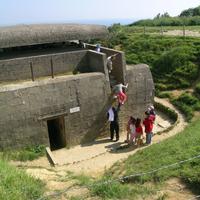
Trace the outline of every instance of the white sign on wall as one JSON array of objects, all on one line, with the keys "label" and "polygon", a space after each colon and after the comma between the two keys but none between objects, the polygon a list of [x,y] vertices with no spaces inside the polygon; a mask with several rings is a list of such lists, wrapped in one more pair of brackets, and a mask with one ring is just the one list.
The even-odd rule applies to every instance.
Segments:
[{"label": "white sign on wall", "polygon": [[75,108],[70,108],[70,113],[80,112],[80,107],[73,107]]}]

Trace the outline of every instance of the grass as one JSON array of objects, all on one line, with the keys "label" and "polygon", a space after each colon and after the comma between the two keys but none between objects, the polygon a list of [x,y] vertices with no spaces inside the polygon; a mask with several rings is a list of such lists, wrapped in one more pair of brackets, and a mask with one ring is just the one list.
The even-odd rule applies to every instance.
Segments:
[{"label": "grass", "polygon": [[0,152],[0,158],[4,159],[5,160],[13,160],[22,161],[33,160],[45,155],[45,146],[41,145],[37,145],[39,146],[29,147],[28,147],[18,150],[6,150],[2,152]]},{"label": "grass", "polygon": [[[187,121],[190,121],[193,117],[195,111],[199,111],[200,103],[198,99],[200,96],[200,85],[198,83],[200,68],[200,45],[199,38],[171,36],[160,36],[147,33],[159,33],[161,27],[146,27],[146,35],[143,34],[144,28],[137,26],[121,26],[117,24],[109,28],[110,32],[110,36],[109,40],[104,40],[102,44],[112,48],[116,48],[125,52],[127,64],[134,64],[145,63],[149,65],[153,76],[156,90],[156,95],[163,98],[169,98],[173,104],[181,110],[186,117]],[[185,94],[175,98],[170,94],[169,90],[184,89],[190,88],[195,87],[196,98],[194,94]],[[185,26],[186,30],[193,30],[200,31],[200,26]],[[166,30],[182,29],[182,26],[177,27],[167,26],[162,28]]]},{"label": "grass", "polygon": [[144,198],[153,194],[155,194],[155,188],[138,184],[133,184],[135,185],[129,184],[122,184],[118,182],[116,182],[111,184],[105,185],[99,185],[95,186],[91,189],[92,195],[96,195],[102,198],[103,199],[138,199],[139,196],[143,198]]},{"label": "grass", "polygon": [[200,111],[200,101],[196,96],[195,98],[194,94],[186,93],[181,94],[179,97],[178,97],[171,100],[171,102],[181,110],[186,117],[186,120],[189,121],[193,118],[194,114],[194,111]]},{"label": "grass", "polygon": [[[137,173],[150,171],[166,165],[172,164],[179,161],[187,159],[196,155],[200,155],[200,120],[191,123],[184,131],[177,135],[158,144],[150,146],[150,147],[140,151],[133,155],[128,157],[128,159],[122,163],[117,163],[113,165],[111,169],[107,171],[101,181],[110,179],[114,179],[123,175],[126,176]],[[177,177],[182,179],[188,186],[194,189],[195,187],[195,192],[200,193],[200,159],[196,159],[189,162],[176,167],[164,170],[148,175],[133,178],[124,183],[116,183],[108,185],[97,185],[92,189],[92,193],[101,197],[104,199],[132,199],[137,198],[137,194],[141,197],[143,195],[150,195],[155,192],[155,188],[146,188],[146,183],[161,184],[166,180],[173,177]]]},{"label": "grass", "polygon": [[43,194],[44,190],[44,184],[39,180],[37,180],[25,174],[25,172],[17,169],[9,165],[4,161],[0,160],[0,200],[34,200],[38,198]]},{"label": "grass", "polygon": [[[148,34],[144,35],[141,31],[143,27],[134,27],[126,26],[114,25],[109,28],[110,32],[110,36],[108,40],[98,41],[100,43],[105,46],[118,49],[125,52],[126,58],[126,62],[129,64],[134,64],[145,63],[149,65],[153,75],[155,84],[157,90],[163,91],[175,89],[179,89],[191,87],[197,78],[200,70],[200,45],[199,38],[189,37],[184,38],[177,36],[160,36],[153,34]],[[158,27],[149,27],[150,31],[154,32],[158,31]],[[186,29],[199,29],[199,27],[186,27]],[[173,29],[175,27],[166,27],[169,29]],[[136,32],[139,30],[140,34]]]},{"label": "grass", "polygon": [[90,185],[93,181],[94,180],[90,177],[83,174],[79,174],[77,175],[70,171],[67,171],[67,172],[66,176],[62,178],[63,181],[68,180],[70,179],[75,181],[75,184],[82,186],[83,186],[87,185],[86,186]]},{"label": "grass", "polygon": [[200,82],[196,84],[195,91],[199,96],[200,94]]}]

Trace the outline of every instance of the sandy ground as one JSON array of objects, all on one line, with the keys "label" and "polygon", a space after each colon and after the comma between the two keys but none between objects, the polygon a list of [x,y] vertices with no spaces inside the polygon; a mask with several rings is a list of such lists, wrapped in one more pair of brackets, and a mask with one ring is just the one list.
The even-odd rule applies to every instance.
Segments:
[{"label": "sandy ground", "polygon": [[[80,145],[75,147],[71,149],[63,149],[52,152],[55,158],[58,163],[55,167],[50,165],[46,157],[42,157],[38,159],[33,161],[23,162],[13,162],[14,165],[25,169],[27,173],[42,180],[46,183],[47,193],[58,190],[62,190],[69,186],[73,184],[72,180],[67,179],[67,173],[70,171],[76,174],[83,174],[92,176],[97,177],[103,174],[105,170],[112,166],[116,161],[122,161],[139,150],[144,148],[148,148],[148,146],[137,148],[130,147],[128,148],[118,148],[124,145],[124,141],[126,137],[126,133],[120,134],[120,140],[117,142],[112,142],[107,138],[99,139],[92,143],[84,145],[85,146]],[[158,143],[178,133],[184,129],[186,125],[186,123],[183,117],[167,100],[155,98],[155,101],[163,104],[175,110],[178,114],[178,123],[173,129],[168,132],[153,137],[153,144]],[[172,184],[166,183],[165,191],[160,191],[159,194],[161,197],[167,193],[167,199],[173,200],[184,199],[188,199],[194,196],[190,191],[186,190],[180,194],[180,189],[173,189],[177,187],[170,188]],[[168,117],[162,113],[158,113],[155,126],[154,132],[163,131],[172,125],[172,123]],[[87,194],[87,189],[81,188],[77,190],[74,188],[67,193],[67,195],[83,194]],[[182,188],[185,187],[178,179],[172,183],[177,184]],[[68,199],[64,193],[59,199]]]}]

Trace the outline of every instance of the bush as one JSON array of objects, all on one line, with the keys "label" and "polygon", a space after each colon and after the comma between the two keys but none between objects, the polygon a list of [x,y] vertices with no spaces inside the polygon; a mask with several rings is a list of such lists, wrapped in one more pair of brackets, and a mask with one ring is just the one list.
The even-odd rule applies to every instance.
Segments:
[{"label": "bush", "polygon": [[157,97],[164,98],[169,98],[169,99],[173,97],[171,96],[170,92],[157,92],[156,95]]},{"label": "bush", "polygon": [[192,16],[188,17],[164,17],[153,19],[140,20],[133,23],[128,26],[184,26],[182,25],[189,26],[200,25],[200,16]]},{"label": "bush", "polygon": [[[125,52],[126,58],[128,64],[132,64],[145,63],[149,65],[153,75],[156,85],[156,89],[165,90],[177,89],[190,87],[192,83],[196,80],[198,73],[199,69],[200,57],[200,43],[198,38],[186,38],[165,36],[161,37],[157,35],[152,34],[146,35],[141,34],[144,28],[138,27],[133,27],[116,25],[110,28],[110,37],[106,40],[98,43],[106,44],[109,47],[115,47],[120,45],[120,50]],[[154,27],[149,31],[155,32],[157,31]]]},{"label": "bush", "polygon": [[194,111],[196,110],[200,110],[200,103],[199,99],[194,96],[190,95],[192,94],[185,93],[181,95],[177,98],[172,100],[172,103],[180,109],[185,115],[187,120],[190,121],[192,119]]},{"label": "bush", "polygon": [[198,83],[195,88],[195,92],[199,95],[200,95],[200,83]]},{"label": "bush", "polygon": [[155,105],[156,109],[160,110],[161,111],[170,117],[170,119],[172,119],[175,123],[178,119],[178,114],[173,110],[159,103],[155,102]]}]

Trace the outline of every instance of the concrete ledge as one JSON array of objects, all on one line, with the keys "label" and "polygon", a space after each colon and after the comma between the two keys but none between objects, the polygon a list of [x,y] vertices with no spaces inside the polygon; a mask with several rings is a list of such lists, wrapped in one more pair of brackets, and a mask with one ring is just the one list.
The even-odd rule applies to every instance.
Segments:
[{"label": "concrete ledge", "polygon": [[50,163],[54,165],[54,166],[58,164],[56,160],[49,147],[46,147],[46,151],[47,157]]}]

